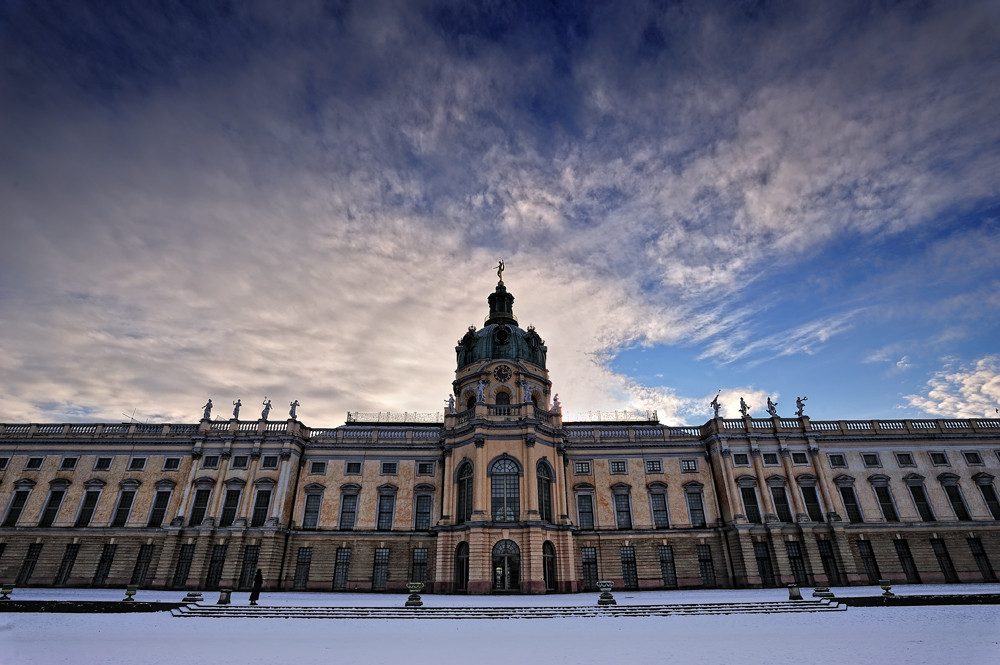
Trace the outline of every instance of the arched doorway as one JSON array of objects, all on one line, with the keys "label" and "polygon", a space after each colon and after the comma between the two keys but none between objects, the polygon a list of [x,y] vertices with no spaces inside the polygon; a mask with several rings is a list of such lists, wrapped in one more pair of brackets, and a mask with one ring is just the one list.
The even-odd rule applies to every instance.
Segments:
[{"label": "arched doorway", "polygon": [[555,548],[550,541],[545,541],[543,545],[543,573],[546,591],[551,592],[557,590],[556,566]]},{"label": "arched doorway", "polygon": [[510,540],[505,539],[497,542],[493,547],[492,554],[493,590],[499,592],[520,590],[520,552],[517,544]]},{"label": "arched doorway", "polygon": [[456,549],[455,560],[455,592],[466,592],[468,587],[469,571],[469,547],[468,543],[463,541],[459,543]]}]

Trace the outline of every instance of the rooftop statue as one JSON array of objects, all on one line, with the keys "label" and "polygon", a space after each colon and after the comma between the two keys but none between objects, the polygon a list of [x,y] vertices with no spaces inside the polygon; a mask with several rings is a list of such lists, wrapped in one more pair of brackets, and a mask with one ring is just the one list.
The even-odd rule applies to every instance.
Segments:
[{"label": "rooftop statue", "polygon": [[718,394],[714,397],[710,405],[714,412],[714,417],[718,418],[719,416],[721,405],[719,401],[719,396],[721,393],[721,389]]},{"label": "rooftop statue", "polygon": [[740,399],[740,411],[743,417],[745,418],[749,416],[750,407],[745,401],[742,396]]},{"label": "rooftop statue", "polygon": [[296,400],[292,402],[291,401],[290,406],[289,417],[293,420],[297,420],[296,409],[300,404],[298,400]]},{"label": "rooftop statue", "polygon": [[449,397],[447,401],[448,411],[449,414],[455,414],[455,397],[452,393]]},{"label": "rooftop statue", "polygon": [[766,409],[769,415],[773,417],[777,417],[778,415],[776,408],[778,404],[777,402],[773,402],[769,396],[767,399],[767,405]]},{"label": "rooftop statue", "polygon": [[502,274],[504,270],[504,263],[501,258],[497,267],[497,273],[500,285],[504,285],[503,284]]},{"label": "rooftop statue", "polygon": [[233,418],[238,420],[239,416],[239,411],[242,404],[240,399],[233,402],[234,407],[233,412]]},{"label": "rooftop statue", "polygon": [[264,407],[261,414],[261,419],[267,420],[270,411],[272,407],[271,403],[272,402],[265,397],[265,399],[262,403]]},{"label": "rooftop statue", "polygon": [[207,420],[211,419],[211,412],[213,407],[213,403],[210,397],[207,402],[204,406],[203,419]]},{"label": "rooftop statue", "polygon": [[808,398],[804,396],[800,398],[798,396],[796,399],[796,404],[797,408],[796,413],[797,417],[804,417],[804,403]]}]

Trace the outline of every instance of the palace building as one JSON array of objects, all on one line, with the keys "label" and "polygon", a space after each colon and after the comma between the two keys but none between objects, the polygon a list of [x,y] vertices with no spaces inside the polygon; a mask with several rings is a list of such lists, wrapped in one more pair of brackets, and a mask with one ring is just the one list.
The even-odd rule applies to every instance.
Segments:
[{"label": "palace building", "polygon": [[32,586],[141,586],[160,589],[249,588],[259,567],[267,588],[293,590],[403,591],[409,581],[425,582],[425,592],[475,594],[572,592],[596,588],[597,580],[613,580],[616,588],[651,589],[871,584],[882,578],[896,583],[995,582],[1000,558],[1000,419],[813,421],[808,417],[714,418],[697,427],[661,425],[654,414],[565,423],[546,368],[547,346],[534,328],[521,329],[513,312],[513,298],[501,280],[489,298],[489,314],[482,328],[470,327],[458,343],[452,407],[441,417],[352,414],[340,427],[309,427],[291,413],[287,420],[214,420],[177,424],[0,424],[0,582]]}]

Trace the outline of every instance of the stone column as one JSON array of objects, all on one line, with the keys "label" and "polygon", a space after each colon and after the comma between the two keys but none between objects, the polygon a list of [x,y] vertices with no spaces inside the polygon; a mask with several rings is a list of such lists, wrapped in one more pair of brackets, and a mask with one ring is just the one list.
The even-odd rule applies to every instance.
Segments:
[{"label": "stone column", "polygon": [[447,525],[453,523],[451,512],[453,508],[452,503],[454,499],[452,498],[454,481],[454,457],[451,449],[445,449],[442,453],[441,463],[442,465],[440,519],[442,524]]},{"label": "stone column", "polygon": [[527,487],[525,492],[526,502],[526,517],[530,520],[538,520],[540,516],[538,509],[536,465],[535,456],[535,437],[530,435],[525,438],[525,463],[524,482]]},{"label": "stone column", "polygon": [[789,495],[792,511],[796,521],[801,521],[800,516],[807,516],[804,505],[798,490],[798,486],[793,476],[793,469],[791,463],[790,451],[786,447],[782,446],[779,453],[783,470],[788,482],[786,489]]},{"label": "stone column", "polygon": [[472,521],[485,520],[488,514],[485,508],[488,503],[488,494],[487,489],[489,485],[489,479],[485,468],[484,453],[485,439],[478,437],[474,440],[475,450],[474,460],[475,470],[473,481],[473,510]]}]

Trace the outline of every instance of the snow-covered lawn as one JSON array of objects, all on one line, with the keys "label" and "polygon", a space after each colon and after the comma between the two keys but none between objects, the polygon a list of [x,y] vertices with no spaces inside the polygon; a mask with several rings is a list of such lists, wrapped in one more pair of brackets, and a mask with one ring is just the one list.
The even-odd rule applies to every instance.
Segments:
[{"label": "snow-covered lawn", "polygon": [[[583,618],[477,621],[225,619],[174,618],[168,613],[134,614],[0,614],[0,664],[104,663],[111,664],[174,663],[324,663],[469,663],[476,665],[523,663],[773,663],[984,664],[1000,664],[1000,605],[882,608],[853,608],[837,613],[659,617],[655,618]],[[787,599],[787,592],[778,590],[615,592],[619,604],[654,604]],[[594,605],[597,593],[543,596],[422,596],[428,606]],[[401,606],[406,596],[370,594],[264,593],[262,605]],[[15,599],[67,599],[120,600],[124,593],[114,590],[16,589]],[[899,594],[1000,592],[1000,585],[918,585],[894,587]],[[137,600],[178,600],[182,593],[142,590]],[[838,595],[873,595],[880,591],[873,587],[834,589]],[[247,593],[235,593],[235,604],[247,604]],[[205,602],[213,605],[218,594],[206,593]]]}]

